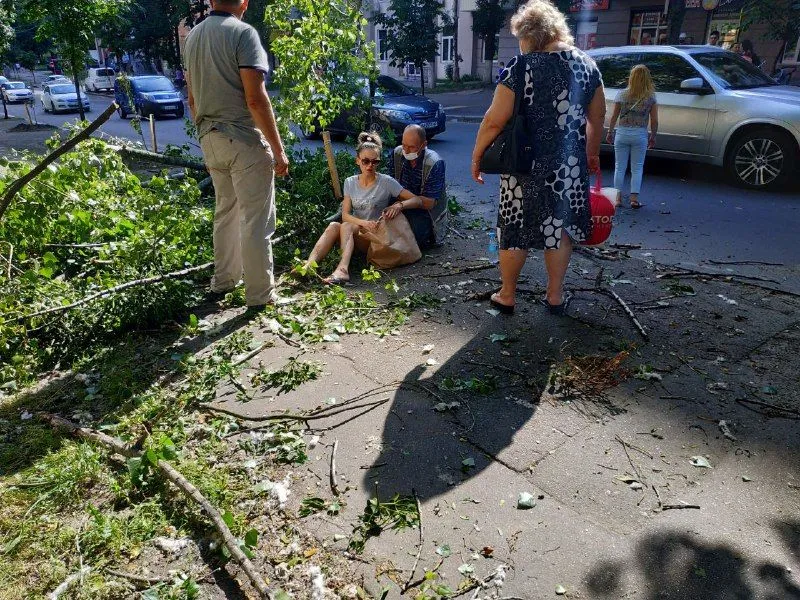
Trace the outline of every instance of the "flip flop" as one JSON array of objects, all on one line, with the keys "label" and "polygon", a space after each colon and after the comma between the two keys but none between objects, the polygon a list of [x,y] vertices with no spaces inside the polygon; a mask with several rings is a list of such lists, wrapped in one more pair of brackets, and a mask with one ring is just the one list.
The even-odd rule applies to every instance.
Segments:
[{"label": "flip flop", "polygon": [[551,315],[560,316],[564,316],[569,305],[573,297],[573,293],[567,292],[563,294],[562,303],[555,305],[549,303],[545,297],[542,301],[543,305],[547,307],[548,310]]},{"label": "flip flop", "polygon": [[323,279],[323,283],[327,285],[336,285],[345,286],[350,284],[350,280],[335,276],[331,276]]},{"label": "flip flop", "polygon": [[515,310],[515,306],[513,305],[509,306],[501,303],[497,301],[490,297],[489,301],[491,306],[502,314],[507,315],[513,315]]},{"label": "flip flop", "polygon": [[630,205],[631,208],[634,209],[639,209],[643,207],[644,205],[641,203],[637,202],[633,203],[633,201]]}]

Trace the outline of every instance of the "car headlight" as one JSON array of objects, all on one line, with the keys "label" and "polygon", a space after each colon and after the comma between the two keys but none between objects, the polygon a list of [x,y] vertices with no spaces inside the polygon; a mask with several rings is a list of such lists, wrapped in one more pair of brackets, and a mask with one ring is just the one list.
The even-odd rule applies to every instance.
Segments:
[{"label": "car headlight", "polygon": [[410,115],[404,111],[389,109],[378,109],[377,112],[381,115],[387,118],[402,121],[410,121],[411,119]]}]

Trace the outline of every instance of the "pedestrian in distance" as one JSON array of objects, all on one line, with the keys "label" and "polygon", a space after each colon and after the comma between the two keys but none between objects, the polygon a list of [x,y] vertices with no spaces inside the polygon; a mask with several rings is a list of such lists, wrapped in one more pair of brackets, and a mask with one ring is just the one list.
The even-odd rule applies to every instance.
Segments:
[{"label": "pedestrian in distance", "polygon": [[[606,139],[609,144],[613,144],[615,151],[614,187],[622,191],[629,160],[631,168],[630,201],[631,208],[637,209],[643,206],[639,201],[639,197],[643,175],[643,169],[647,148],[654,148],[658,126],[658,112],[654,85],[649,69],[641,64],[633,67],[629,75],[628,86],[620,91],[616,99]],[[648,135],[648,123],[651,129]]]},{"label": "pedestrian in distance", "polygon": [[741,45],[742,52],[741,57],[755,66],[759,68],[761,67],[761,61],[759,57],[755,52],[753,44],[749,39],[745,39],[747,40],[742,40]]},{"label": "pedestrian in distance", "polygon": [[714,30],[709,34],[709,38],[708,45],[715,46],[715,47],[719,45],[720,37],[720,32],[716,30]]},{"label": "pedestrian in distance", "polygon": [[503,78],[496,87],[493,100],[480,125],[472,156],[471,173],[476,182],[483,183],[480,165],[484,153],[513,116],[516,97],[521,98],[520,111],[535,134],[530,141],[533,158],[528,172],[501,175],[498,220],[499,262],[502,288],[491,296],[491,305],[503,314],[514,313],[518,280],[530,249],[543,249],[547,278],[546,296],[542,301],[552,315],[564,315],[572,295],[564,292],[563,286],[574,243],[588,239],[592,226],[589,202],[589,172],[600,173],[599,151],[605,114],[605,98],[600,72],[592,59],[576,47],[564,15],[548,0],[530,0],[518,8],[511,20],[511,31],[518,38],[520,53],[508,62]]},{"label": "pedestrian in distance", "polygon": [[[360,234],[366,231],[377,232],[379,219],[392,219],[405,210],[421,206],[423,201],[405,188],[394,178],[378,171],[381,161],[382,141],[378,134],[373,132],[359,133],[356,151],[356,163],[360,170],[359,174],[347,178],[343,184],[342,221],[330,223],[315,245],[305,264],[306,268],[319,264],[338,242],[341,252],[340,260],[331,275],[323,280],[327,284],[344,284],[350,280],[349,265],[355,250],[366,254],[370,243]],[[398,198],[398,202],[390,205],[393,198]]]},{"label": "pedestrian in distance", "polygon": [[274,176],[288,175],[289,163],[265,86],[263,74],[268,71],[268,60],[255,29],[241,20],[248,6],[248,0],[212,0],[212,10],[206,19],[190,31],[185,43],[185,61],[189,108],[196,124],[203,155],[214,185],[216,198],[213,238],[214,246],[214,273],[211,283],[211,295],[221,295],[233,290],[243,276],[246,302],[251,312],[260,310],[276,300],[271,242],[275,229]]}]

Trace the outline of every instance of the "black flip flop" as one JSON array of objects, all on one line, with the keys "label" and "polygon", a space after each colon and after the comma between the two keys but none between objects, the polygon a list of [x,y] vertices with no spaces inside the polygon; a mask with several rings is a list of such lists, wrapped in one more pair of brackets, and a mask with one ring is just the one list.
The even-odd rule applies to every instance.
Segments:
[{"label": "black flip flop", "polygon": [[563,298],[562,303],[555,305],[549,303],[545,297],[542,302],[547,308],[551,315],[560,316],[564,316],[569,305],[573,297],[572,293],[567,292],[563,294]]},{"label": "black flip flop", "polygon": [[638,202],[634,204],[632,203],[631,202],[630,208],[636,210],[641,208],[645,205],[643,204]]},{"label": "black flip flop", "polygon": [[327,285],[333,285],[346,286],[350,285],[350,281],[351,280],[333,276],[323,279],[323,283]]},{"label": "black flip flop", "polygon": [[496,301],[490,297],[489,301],[491,306],[502,314],[507,315],[513,315],[515,310],[515,306],[511,306],[500,303]]}]

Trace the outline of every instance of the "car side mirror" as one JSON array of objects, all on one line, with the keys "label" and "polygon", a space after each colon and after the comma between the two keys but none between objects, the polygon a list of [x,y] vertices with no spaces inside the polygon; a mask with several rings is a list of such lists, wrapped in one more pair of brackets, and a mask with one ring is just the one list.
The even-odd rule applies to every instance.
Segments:
[{"label": "car side mirror", "polygon": [[688,92],[701,94],[708,93],[709,89],[703,79],[698,77],[683,80],[680,84],[680,90],[683,92]]}]

